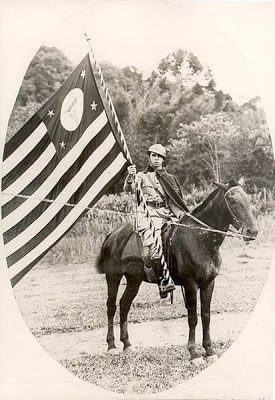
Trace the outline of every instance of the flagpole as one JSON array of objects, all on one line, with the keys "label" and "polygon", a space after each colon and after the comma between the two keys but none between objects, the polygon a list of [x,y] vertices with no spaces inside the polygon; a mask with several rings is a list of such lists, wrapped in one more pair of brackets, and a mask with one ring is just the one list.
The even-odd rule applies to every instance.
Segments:
[{"label": "flagpole", "polygon": [[84,33],[84,35],[88,44],[89,53],[91,61],[93,61],[94,64],[96,68],[98,74],[100,78],[100,82],[107,100],[111,112],[115,122],[117,131],[120,136],[120,141],[123,147],[123,150],[127,160],[130,164],[133,164],[133,162],[123,133],[116,113],[109,91],[104,80],[100,65],[99,64],[96,58],[91,45],[91,38],[88,37],[87,33]]},{"label": "flagpole", "polygon": [[[88,44],[89,54],[91,60],[95,66],[98,74],[100,78],[101,85],[105,95],[113,117],[116,125],[117,131],[120,135],[120,139],[126,158],[131,165],[133,162],[124,137],[117,115],[107,87],[102,74],[101,68],[96,58],[91,45],[91,40],[85,31],[84,35]],[[140,199],[140,202],[145,214],[149,221],[152,234],[158,252],[160,257],[160,261],[162,265],[163,269],[163,278],[168,280],[169,276],[169,272],[167,264],[165,260],[160,239],[156,234],[156,230],[155,225],[148,209],[141,187],[140,182],[135,178],[136,197]],[[137,214],[137,208],[136,211]]]},{"label": "flagpole", "polygon": [[[106,85],[101,69],[100,65],[97,60],[91,45],[91,39],[85,31],[84,35],[86,39],[88,46],[90,61],[94,64],[100,79],[100,82],[111,112],[115,122],[117,133],[119,133],[121,145],[122,143],[124,153],[128,162],[132,165],[133,163],[126,141],[115,110],[108,88]],[[135,199],[136,197],[135,206],[135,212],[136,216],[134,224],[134,230],[137,230],[137,223],[138,217],[137,208],[137,204],[138,192],[141,198],[144,196],[141,193],[141,188],[138,188],[135,183]]]}]

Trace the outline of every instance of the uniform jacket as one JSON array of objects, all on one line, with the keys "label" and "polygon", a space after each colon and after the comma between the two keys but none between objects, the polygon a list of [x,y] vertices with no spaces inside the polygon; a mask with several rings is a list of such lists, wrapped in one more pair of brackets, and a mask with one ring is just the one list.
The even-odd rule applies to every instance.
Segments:
[{"label": "uniform jacket", "polygon": [[[164,201],[167,205],[167,206],[177,218],[180,218],[184,212],[188,211],[188,209],[184,202],[182,198],[182,194],[180,186],[178,180],[172,175],[167,172],[164,168],[159,171],[155,171],[149,166],[145,171],[137,173],[136,178],[140,183],[146,202],[155,201]],[[135,187],[134,182],[130,180],[131,176],[127,176],[125,182],[124,186],[124,190],[133,192]]]}]

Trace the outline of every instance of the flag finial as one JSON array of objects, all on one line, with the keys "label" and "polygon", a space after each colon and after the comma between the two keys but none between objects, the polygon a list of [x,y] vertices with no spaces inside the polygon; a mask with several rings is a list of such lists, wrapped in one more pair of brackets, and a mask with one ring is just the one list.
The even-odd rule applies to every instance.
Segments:
[{"label": "flag finial", "polygon": [[88,43],[90,40],[92,39],[86,34],[88,33],[84,32],[84,35]]}]

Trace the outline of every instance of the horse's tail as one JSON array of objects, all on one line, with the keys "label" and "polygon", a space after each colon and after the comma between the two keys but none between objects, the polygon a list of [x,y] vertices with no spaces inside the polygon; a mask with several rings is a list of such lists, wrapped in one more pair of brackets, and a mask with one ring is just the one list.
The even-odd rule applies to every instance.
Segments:
[{"label": "horse's tail", "polygon": [[97,258],[95,263],[95,267],[98,273],[101,274],[105,273],[105,266],[104,262],[106,258],[106,249],[104,249],[104,245],[106,241],[110,235],[109,233],[105,239],[103,243],[99,254]]}]

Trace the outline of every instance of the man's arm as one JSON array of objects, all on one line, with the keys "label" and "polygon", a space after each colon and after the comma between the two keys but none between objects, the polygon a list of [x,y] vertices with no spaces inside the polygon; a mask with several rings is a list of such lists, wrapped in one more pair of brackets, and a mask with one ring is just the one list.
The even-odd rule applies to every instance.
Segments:
[{"label": "man's arm", "polygon": [[180,184],[177,178],[175,177],[174,178],[177,186],[178,188],[179,194],[183,199],[183,195]]}]

